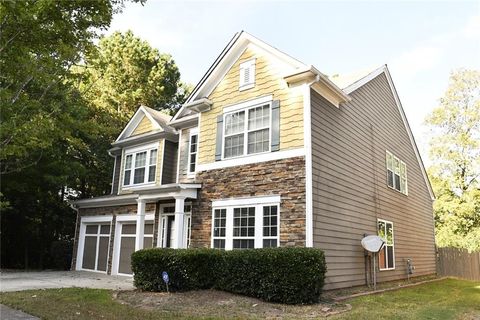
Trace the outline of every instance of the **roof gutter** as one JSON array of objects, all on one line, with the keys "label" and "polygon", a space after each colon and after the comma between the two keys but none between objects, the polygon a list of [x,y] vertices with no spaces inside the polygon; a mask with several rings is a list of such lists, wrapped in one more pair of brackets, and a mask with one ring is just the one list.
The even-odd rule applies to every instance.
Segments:
[{"label": "roof gutter", "polygon": [[296,83],[300,83],[309,82],[310,86],[314,86],[317,84],[323,86],[331,94],[336,97],[339,103],[351,101],[351,97],[347,94],[341,89],[332,82],[326,75],[322,73],[317,69],[311,65],[305,69],[301,70],[297,70],[293,73],[283,76],[289,85],[295,85]]}]

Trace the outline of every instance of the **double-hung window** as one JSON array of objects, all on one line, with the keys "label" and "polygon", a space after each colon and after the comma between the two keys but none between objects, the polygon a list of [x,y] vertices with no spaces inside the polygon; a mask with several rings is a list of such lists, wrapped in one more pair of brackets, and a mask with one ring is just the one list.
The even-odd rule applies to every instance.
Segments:
[{"label": "double-hung window", "polygon": [[271,103],[266,103],[254,106],[244,109],[224,114],[223,158],[230,158],[259,153],[270,152],[271,130]]},{"label": "double-hung window", "polygon": [[378,220],[378,235],[385,241],[385,245],[381,250],[379,254],[379,270],[391,270],[395,268],[394,245],[393,223],[389,221],[383,220]]},{"label": "double-hung window", "polygon": [[226,227],[226,210],[227,209],[224,208],[220,209],[216,209],[214,210],[213,221],[213,246],[214,248],[225,249]]},{"label": "double-hung window", "polygon": [[233,249],[246,249],[255,247],[255,207],[245,207],[241,208],[233,208]]},{"label": "double-hung window", "polygon": [[197,160],[198,146],[198,129],[195,128],[190,130],[189,148],[188,155],[188,173],[191,174],[195,173]]},{"label": "double-hung window", "polygon": [[407,181],[407,168],[405,163],[391,153],[387,151],[386,154],[387,179],[387,185],[391,188],[396,190],[406,195],[408,194]]},{"label": "double-hung window", "polygon": [[233,204],[223,207],[213,206],[212,241],[212,247],[226,250],[271,247],[277,247],[279,244],[279,202],[264,201],[256,204],[253,198],[251,203],[247,200],[237,204]]},{"label": "double-hung window", "polygon": [[152,148],[145,150],[141,150],[134,152],[127,152],[125,156],[124,176],[123,181],[123,186],[129,186],[153,183],[155,182],[157,161],[157,148]]}]

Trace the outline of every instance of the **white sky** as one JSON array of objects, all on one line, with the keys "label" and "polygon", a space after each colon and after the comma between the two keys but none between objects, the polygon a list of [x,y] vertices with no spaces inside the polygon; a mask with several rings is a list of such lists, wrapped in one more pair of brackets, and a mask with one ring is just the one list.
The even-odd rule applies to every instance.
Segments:
[{"label": "white sky", "polygon": [[436,2],[432,1],[395,3],[376,1],[367,2],[285,1],[217,1],[211,2],[189,1],[163,1],[147,0],[146,5],[128,4],[123,13],[115,16],[111,26],[107,33],[130,30],[163,52],[171,54],[179,67],[183,81],[196,84],[233,35],[240,30],[244,30],[307,64],[312,64],[328,75],[348,73],[367,68],[374,68],[387,63],[424,161],[428,162],[426,130],[422,125],[426,115],[438,105],[438,101],[447,87],[450,71],[461,67],[480,69],[480,1]]}]

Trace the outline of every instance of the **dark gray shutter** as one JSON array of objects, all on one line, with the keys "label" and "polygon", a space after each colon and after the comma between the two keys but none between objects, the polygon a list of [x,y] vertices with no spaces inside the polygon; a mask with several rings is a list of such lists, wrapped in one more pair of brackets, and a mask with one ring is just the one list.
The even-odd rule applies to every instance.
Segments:
[{"label": "dark gray shutter", "polygon": [[112,184],[112,194],[117,194],[120,181],[119,182],[120,177],[121,161],[121,155],[117,155],[115,158],[114,165],[114,172]]},{"label": "dark gray shutter", "polygon": [[272,129],[271,127],[272,132],[271,151],[278,151],[280,146],[280,100],[274,100],[272,103]]},{"label": "dark gray shutter", "polygon": [[217,116],[217,123],[216,140],[216,144],[215,161],[217,161],[221,160],[222,150],[223,129],[223,114]]}]

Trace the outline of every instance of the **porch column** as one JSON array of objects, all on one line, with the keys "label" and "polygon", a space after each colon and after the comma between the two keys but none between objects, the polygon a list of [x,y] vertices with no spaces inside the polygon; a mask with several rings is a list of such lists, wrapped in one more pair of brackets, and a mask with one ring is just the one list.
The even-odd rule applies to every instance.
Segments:
[{"label": "porch column", "polygon": [[175,218],[174,222],[175,226],[174,231],[175,232],[174,243],[172,244],[172,248],[185,248],[184,239],[184,221],[185,215],[184,210],[184,206],[185,198],[187,197],[181,196],[176,196],[175,199]]},{"label": "porch column", "polygon": [[135,251],[137,251],[143,249],[144,245],[144,236],[145,214],[145,210],[146,204],[145,200],[139,200],[141,199],[137,200],[136,232],[135,243]]}]

